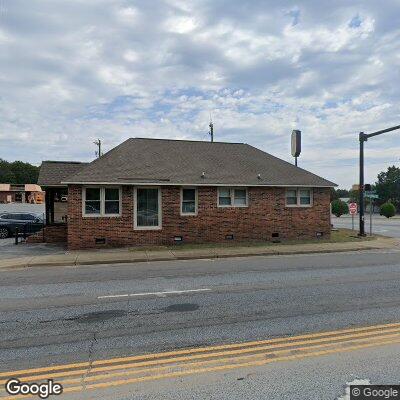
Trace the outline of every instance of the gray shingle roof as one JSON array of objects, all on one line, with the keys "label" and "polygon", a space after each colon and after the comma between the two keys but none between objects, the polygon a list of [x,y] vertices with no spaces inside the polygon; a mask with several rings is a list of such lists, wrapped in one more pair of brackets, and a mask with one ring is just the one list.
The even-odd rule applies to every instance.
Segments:
[{"label": "gray shingle roof", "polygon": [[40,168],[38,180],[38,185],[43,186],[48,186],[61,185],[61,182],[70,176],[75,174],[83,168],[83,167],[88,165],[88,163],[77,162],[67,161],[43,161]]},{"label": "gray shingle roof", "polygon": [[244,185],[275,186],[280,185],[321,186],[333,187],[335,184],[316,175],[295,166],[247,144],[239,143],[232,143],[157,139],[131,138],[122,143],[98,159],[92,162],[74,175],[64,181],[71,183],[114,183],[118,184],[139,183],[212,185]]}]

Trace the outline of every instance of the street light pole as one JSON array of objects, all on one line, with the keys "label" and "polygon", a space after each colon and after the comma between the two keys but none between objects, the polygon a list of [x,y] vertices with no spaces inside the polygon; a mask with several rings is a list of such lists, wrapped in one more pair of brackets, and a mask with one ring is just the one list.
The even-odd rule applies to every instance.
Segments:
[{"label": "street light pole", "polygon": [[366,134],[362,132],[359,133],[360,150],[359,161],[359,169],[360,167],[359,176],[359,222],[359,236],[365,236],[364,204],[364,144],[369,138],[380,135],[384,133],[400,129],[400,125],[374,132],[370,134]]},{"label": "street light pole", "polygon": [[367,139],[365,136],[364,132],[360,132],[359,135],[360,148],[359,161],[360,164],[359,169],[359,236],[365,236],[365,231],[364,208],[364,143]]}]

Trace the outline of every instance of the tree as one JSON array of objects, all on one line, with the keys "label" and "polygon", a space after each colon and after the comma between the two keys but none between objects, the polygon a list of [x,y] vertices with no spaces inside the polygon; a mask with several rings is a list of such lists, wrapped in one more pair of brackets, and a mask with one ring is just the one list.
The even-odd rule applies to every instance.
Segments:
[{"label": "tree", "polygon": [[336,192],[339,198],[345,198],[349,197],[349,190],[343,189],[337,189]]},{"label": "tree", "polygon": [[341,198],[345,198],[349,197],[349,191],[345,189],[339,189],[331,188],[331,202],[334,200]]},{"label": "tree", "polygon": [[380,214],[388,218],[393,217],[396,213],[396,209],[394,205],[390,202],[387,202],[383,204],[382,205],[380,208]]},{"label": "tree", "polygon": [[347,203],[339,199],[335,199],[331,204],[332,212],[336,217],[339,217],[344,214],[348,214],[349,211]]},{"label": "tree", "polygon": [[385,203],[390,201],[398,210],[400,206],[400,168],[394,167],[396,166],[391,166],[385,171],[378,174],[378,180],[376,183],[375,188],[380,200]]},{"label": "tree", "polygon": [[351,202],[354,202],[358,204],[359,200],[359,190],[350,190],[349,193],[349,197]]},{"label": "tree", "polygon": [[20,161],[8,162],[0,158],[0,183],[22,184],[31,183],[37,183],[38,176],[39,172],[39,167]]}]

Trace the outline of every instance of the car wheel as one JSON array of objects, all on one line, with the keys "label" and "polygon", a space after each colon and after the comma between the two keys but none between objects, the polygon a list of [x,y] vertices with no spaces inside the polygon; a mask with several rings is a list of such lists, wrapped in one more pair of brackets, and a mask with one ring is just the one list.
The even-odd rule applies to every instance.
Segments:
[{"label": "car wheel", "polygon": [[0,239],[4,239],[8,237],[9,236],[9,232],[7,228],[1,227],[0,228]]}]

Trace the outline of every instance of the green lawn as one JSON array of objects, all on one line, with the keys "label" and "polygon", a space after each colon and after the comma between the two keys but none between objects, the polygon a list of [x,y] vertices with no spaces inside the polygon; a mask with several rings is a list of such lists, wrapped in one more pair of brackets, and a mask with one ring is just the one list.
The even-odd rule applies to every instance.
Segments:
[{"label": "green lawn", "polygon": [[139,251],[148,250],[146,251],[173,250],[175,251],[180,250],[203,249],[209,248],[234,247],[280,246],[297,244],[320,243],[329,243],[352,242],[368,241],[375,240],[376,236],[360,238],[357,235],[357,231],[353,231],[349,229],[342,228],[337,230],[332,230],[330,239],[325,238],[319,239],[297,240],[293,240],[283,241],[279,243],[273,243],[269,241],[255,242],[242,242],[230,241],[219,243],[213,243],[195,244],[185,243],[167,246],[139,246],[130,248],[131,251]]}]

